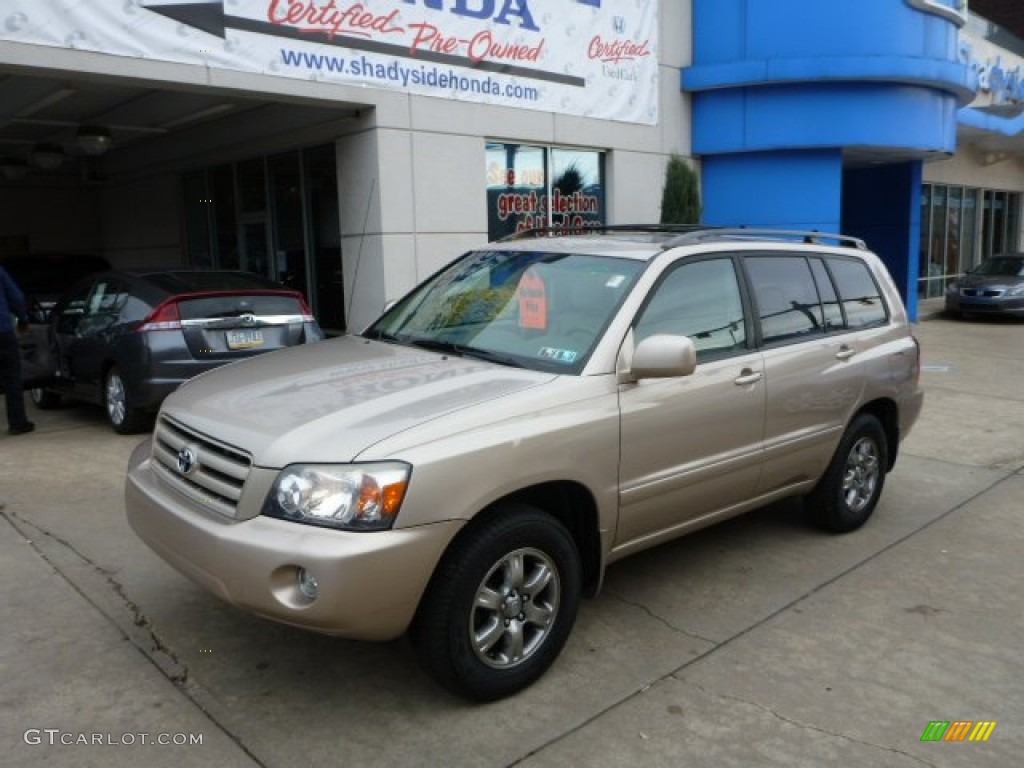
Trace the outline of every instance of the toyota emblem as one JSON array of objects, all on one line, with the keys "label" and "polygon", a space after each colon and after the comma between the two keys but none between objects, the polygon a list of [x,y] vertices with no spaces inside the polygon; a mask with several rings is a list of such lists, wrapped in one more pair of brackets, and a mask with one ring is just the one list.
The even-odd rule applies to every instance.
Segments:
[{"label": "toyota emblem", "polygon": [[190,446],[185,446],[177,453],[177,467],[180,473],[184,475],[190,474],[195,468],[197,464],[197,455],[195,450]]}]

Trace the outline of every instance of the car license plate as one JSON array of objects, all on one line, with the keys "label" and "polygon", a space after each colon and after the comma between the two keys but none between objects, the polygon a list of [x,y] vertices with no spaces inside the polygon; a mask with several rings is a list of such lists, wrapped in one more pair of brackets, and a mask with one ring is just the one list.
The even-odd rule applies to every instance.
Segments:
[{"label": "car license plate", "polygon": [[230,330],[226,332],[226,341],[229,349],[243,349],[261,346],[264,342],[263,336],[261,330]]}]

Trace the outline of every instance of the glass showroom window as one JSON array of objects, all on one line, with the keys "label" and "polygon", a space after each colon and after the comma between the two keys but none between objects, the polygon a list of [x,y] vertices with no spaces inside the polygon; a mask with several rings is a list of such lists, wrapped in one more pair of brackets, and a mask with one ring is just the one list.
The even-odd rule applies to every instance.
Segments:
[{"label": "glass showroom window", "polygon": [[489,239],[494,240],[516,232],[546,226],[579,228],[602,226],[606,220],[604,153],[590,150],[545,147],[489,142],[486,147],[486,166]]},{"label": "glass showroom window", "polygon": [[1019,246],[1021,195],[1016,193],[925,183],[921,199],[921,226],[919,296],[926,299],[941,296],[950,281],[983,260],[999,253],[1016,250]]},{"label": "glass showroom window", "polygon": [[985,190],[982,211],[982,252],[985,259],[993,256],[1018,250],[1019,244],[1021,195],[1017,193]]}]

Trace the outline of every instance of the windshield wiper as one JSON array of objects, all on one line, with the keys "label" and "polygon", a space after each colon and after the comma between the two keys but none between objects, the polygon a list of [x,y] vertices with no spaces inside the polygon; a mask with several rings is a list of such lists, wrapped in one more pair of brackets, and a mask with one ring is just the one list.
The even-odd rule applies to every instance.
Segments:
[{"label": "windshield wiper", "polygon": [[399,341],[398,337],[393,334],[379,330],[368,331],[362,334],[363,337],[371,340],[375,340],[387,342],[395,342]]},{"label": "windshield wiper", "polygon": [[522,367],[514,359],[509,356],[483,349],[458,344],[453,342],[422,338],[406,338],[397,338],[400,343],[407,343],[416,347],[449,354],[476,359],[512,367]]},{"label": "windshield wiper", "polygon": [[463,347],[450,341],[443,341],[435,339],[406,337],[396,337],[397,341],[419,348],[462,356],[463,352]]},{"label": "windshield wiper", "polygon": [[512,367],[520,368],[523,366],[511,356],[506,355],[488,350],[471,347],[461,347],[462,356],[479,359],[501,365]]}]

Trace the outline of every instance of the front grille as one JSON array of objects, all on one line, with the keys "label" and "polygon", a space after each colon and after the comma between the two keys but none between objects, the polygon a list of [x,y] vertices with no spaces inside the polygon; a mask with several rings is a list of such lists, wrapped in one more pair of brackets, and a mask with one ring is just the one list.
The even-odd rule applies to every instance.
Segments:
[{"label": "front grille", "polygon": [[[166,484],[195,501],[225,516],[233,517],[252,463],[252,457],[240,450],[215,441],[163,415],[155,426],[153,442],[153,467]],[[179,455],[186,447],[194,457],[193,465],[186,474],[179,466]]]},{"label": "front grille", "polygon": [[1002,289],[962,289],[962,295],[970,297],[978,297],[995,298],[1000,296],[1004,293]]}]

